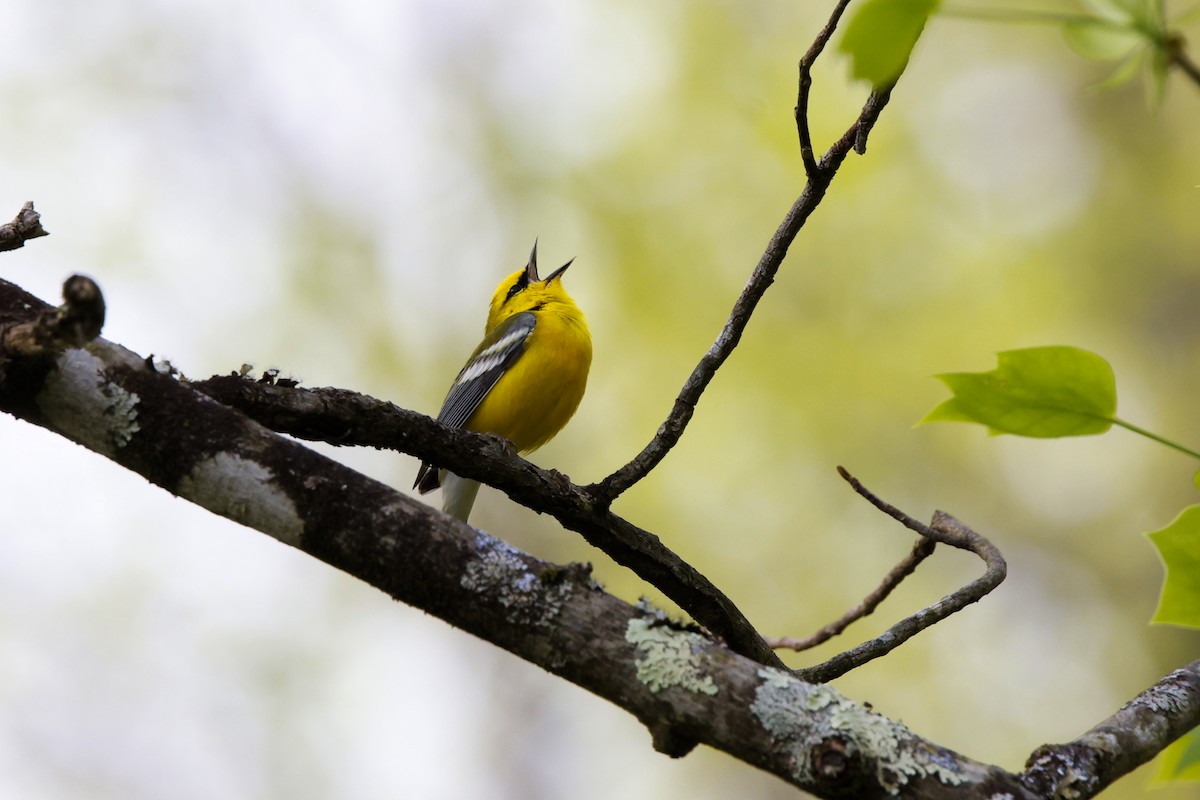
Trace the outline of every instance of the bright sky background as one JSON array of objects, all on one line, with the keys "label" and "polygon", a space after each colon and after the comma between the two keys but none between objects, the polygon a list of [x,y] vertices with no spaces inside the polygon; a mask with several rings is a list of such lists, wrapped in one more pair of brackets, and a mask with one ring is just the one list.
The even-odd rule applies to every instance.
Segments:
[{"label": "bright sky background", "polygon": [[[493,284],[521,263],[536,235],[546,264],[578,256],[567,285],[590,315],[598,344],[591,389],[576,421],[535,459],[588,481],[612,470],[644,445],[716,331],[762,247],[802,184],[791,118],[796,64],[828,3],[438,2],[241,3],[140,0],[131,4],[21,3],[7,10],[0,60],[0,217],[34,199],[52,236],[0,257],[2,276],[53,302],[72,271],[96,276],[109,303],[105,337],[201,378],[250,364],[431,411],[479,333]],[[1070,54],[1052,30],[935,20],[863,160],[852,157],[679,449],[620,509],[714,577],[769,634],[804,635],[858,600],[910,544],[854,499],[832,472],[838,462],[918,517],[942,506],[996,539],[1010,561],[1010,579],[997,595],[838,686],[935,740],[1011,769],[1037,744],[1074,737],[1200,648],[1195,634],[1146,626],[1161,573],[1140,532],[1164,525],[1191,496],[1189,463],[1122,434],[1063,443],[992,439],[964,426],[910,427],[944,395],[929,374],[990,367],[996,349],[1066,342],[1100,351],[1116,365],[1124,416],[1195,442],[1195,372],[1200,104],[1193,88],[1176,82],[1163,108],[1148,112],[1136,87],[1107,95],[1090,90],[1104,70]],[[794,797],[783,784],[708,750],[674,762],[652,752],[648,734],[628,715],[287,548],[174,498],[67,441],[3,416],[0,430],[0,796],[27,798],[687,798]],[[545,558],[595,560],[586,546],[485,492],[475,523]],[[843,130],[863,97],[832,52],[819,69],[813,124],[822,142]],[[865,636],[974,576],[971,560],[949,553],[854,636]],[[406,490],[416,465],[404,455],[325,449],[333,456]],[[646,588],[599,559],[601,579],[631,601]],[[1141,797],[1146,773],[1127,779],[1112,797]]]}]

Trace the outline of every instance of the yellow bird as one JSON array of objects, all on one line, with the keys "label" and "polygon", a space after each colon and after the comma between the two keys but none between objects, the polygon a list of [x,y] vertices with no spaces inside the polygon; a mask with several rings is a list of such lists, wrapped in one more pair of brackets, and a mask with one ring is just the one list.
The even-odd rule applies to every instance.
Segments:
[{"label": "yellow bird", "polygon": [[[505,437],[520,454],[532,451],[554,438],[574,414],[584,394],[592,357],[590,333],[584,315],[562,286],[562,277],[574,258],[542,280],[537,271],[537,245],[536,240],[527,265],[502,280],[492,296],[484,337],[450,387],[437,420],[447,425]],[[426,462],[421,465],[414,486],[423,495],[443,485],[443,511],[466,522],[480,485],[476,481],[464,479]]]}]

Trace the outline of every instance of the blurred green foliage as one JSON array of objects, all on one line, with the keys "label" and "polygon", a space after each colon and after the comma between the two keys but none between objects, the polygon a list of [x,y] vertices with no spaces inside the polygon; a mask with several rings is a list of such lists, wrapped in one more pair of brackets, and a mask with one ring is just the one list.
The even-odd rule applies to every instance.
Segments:
[{"label": "blurred green foliage", "polygon": [[[63,274],[86,267],[106,288],[109,339],[169,357],[190,376],[226,371],[248,360],[320,384],[360,389],[430,413],[480,334],[491,287],[521,263],[535,234],[550,261],[577,256],[567,287],[589,316],[596,347],[590,386],[576,419],[534,459],[586,483],[614,470],[652,437],[804,180],[795,133],[796,66],[831,3],[701,1],[688,3],[224,5],[21,5],[5,72],[0,184],[37,203],[54,235],[13,263],[11,277],[52,297]],[[1129,436],[1041,441],[971,437],[951,426],[910,426],[940,395],[928,376],[1000,351],[1065,340],[1104,354],[1122,378],[1124,414],[1194,440],[1200,342],[1200,169],[1195,88],[1168,74],[1165,101],[1150,115],[1136,86],[1089,92],[1112,68],[1077,58],[1054,28],[971,23],[934,14],[863,157],[852,156],[797,241],[737,350],[706,393],[679,448],[616,505],[723,587],[767,635],[804,635],[856,603],[911,546],[906,534],[869,509],[835,474],[842,463],[881,496],[919,517],[943,507],[991,539],[1009,559],[1009,580],[994,594],[837,685],[937,742],[1015,770],[1038,743],[1071,739],[1198,650],[1194,631],[1149,625],[1162,567],[1135,531],[1156,528],[1195,498],[1174,453]],[[30,659],[4,668],[6,741],[42,742],[22,729],[62,718],[79,731],[92,697],[107,698],[154,733],[129,737],[130,764],[173,764],[164,774],[234,775],[232,796],[426,796],[481,774],[488,792],[509,797],[794,797],[790,788],[709,751],[672,763],[653,753],[637,723],[544,675],[420,619],[357,584],[234,531],[195,536],[195,557],[173,559],[162,520],[185,514],[168,498],[142,516],[113,512],[102,533],[95,509],[140,507],[147,487],[120,482],[79,526],[79,544],[114,542],[71,572],[59,557],[38,562],[39,587],[67,586],[71,604],[28,607],[5,595],[0,626]],[[627,599],[654,592],[571,535],[485,489],[472,522],[546,559],[595,561],[598,580]],[[939,552],[872,617],[794,665],[822,659],[974,578],[979,568],[967,555]],[[815,66],[810,120],[818,149],[847,129],[866,96],[835,46]],[[66,797],[90,797],[112,760],[42,749],[18,759]],[[414,459],[336,449],[334,455],[400,488],[412,485]],[[155,702],[112,687],[152,687],[186,708],[187,733],[169,736]],[[39,515],[2,540],[41,553],[50,539]],[[105,646],[38,650],[45,636],[71,634]],[[1113,800],[1146,794],[1145,770],[1110,789]],[[161,796],[151,775],[140,794],[123,773],[111,779],[122,797]],[[157,758],[163,747],[200,740],[195,762]],[[105,487],[103,469],[90,462],[68,474]],[[68,471],[56,460],[43,483],[61,487]],[[43,695],[25,690],[28,674],[50,676]],[[429,664],[415,696],[403,678]],[[107,724],[103,741],[125,742],[123,727]],[[158,664],[187,664],[196,674],[154,670]],[[194,603],[170,600],[191,580]]]},{"label": "blurred green foliage", "polygon": [[1200,781],[1200,735],[1194,731],[1178,740],[1162,753],[1157,761],[1159,766],[1156,778],[1158,785],[1166,786],[1173,782],[1193,782]]}]

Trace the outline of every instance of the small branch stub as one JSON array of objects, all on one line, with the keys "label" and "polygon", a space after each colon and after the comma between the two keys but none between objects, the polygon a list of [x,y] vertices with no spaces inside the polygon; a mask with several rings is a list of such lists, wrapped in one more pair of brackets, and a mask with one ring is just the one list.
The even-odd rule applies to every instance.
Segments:
[{"label": "small branch stub", "polygon": [[50,235],[41,225],[40,216],[34,209],[32,202],[26,202],[17,215],[11,222],[0,225],[0,251],[7,251],[17,249],[24,246],[25,242],[31,239]]},{"label": "small branch stub", "polygon": [[105,317],[105,302],[100,288],[91,278],[81,275],[72,275],[63,285],[63,304],[55,308],[46,308],[33,319],[0,327],[0,356],[19,357],[30,357],[82,346],[96,338],[102,329]]}]

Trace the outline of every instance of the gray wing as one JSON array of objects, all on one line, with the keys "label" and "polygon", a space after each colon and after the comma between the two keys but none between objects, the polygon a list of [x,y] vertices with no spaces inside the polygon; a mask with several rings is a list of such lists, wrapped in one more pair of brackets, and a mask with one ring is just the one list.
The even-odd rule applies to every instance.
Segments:
[{"label": "gray wing", "polygon": [[[485,337],[456,378],[447,395],[437,419],[444,424],[454,427],[463,427],[510,365],[524,352],[525,345],[536,324],[535,314],[523,312],[509,318]],[[437,470],[427,461],[421,465],[414,487],[423,494],[436,488],[440,483]]]},{"label": "gray wing", "polygon": [[438,417],[439,422],[455,427],[462,427],[479,406],[509,366],[523,353],[527,339],[534,329],[536,319],[533,313],[524,312],[513,316],[500,325],[480,343],[451,386]]}]

